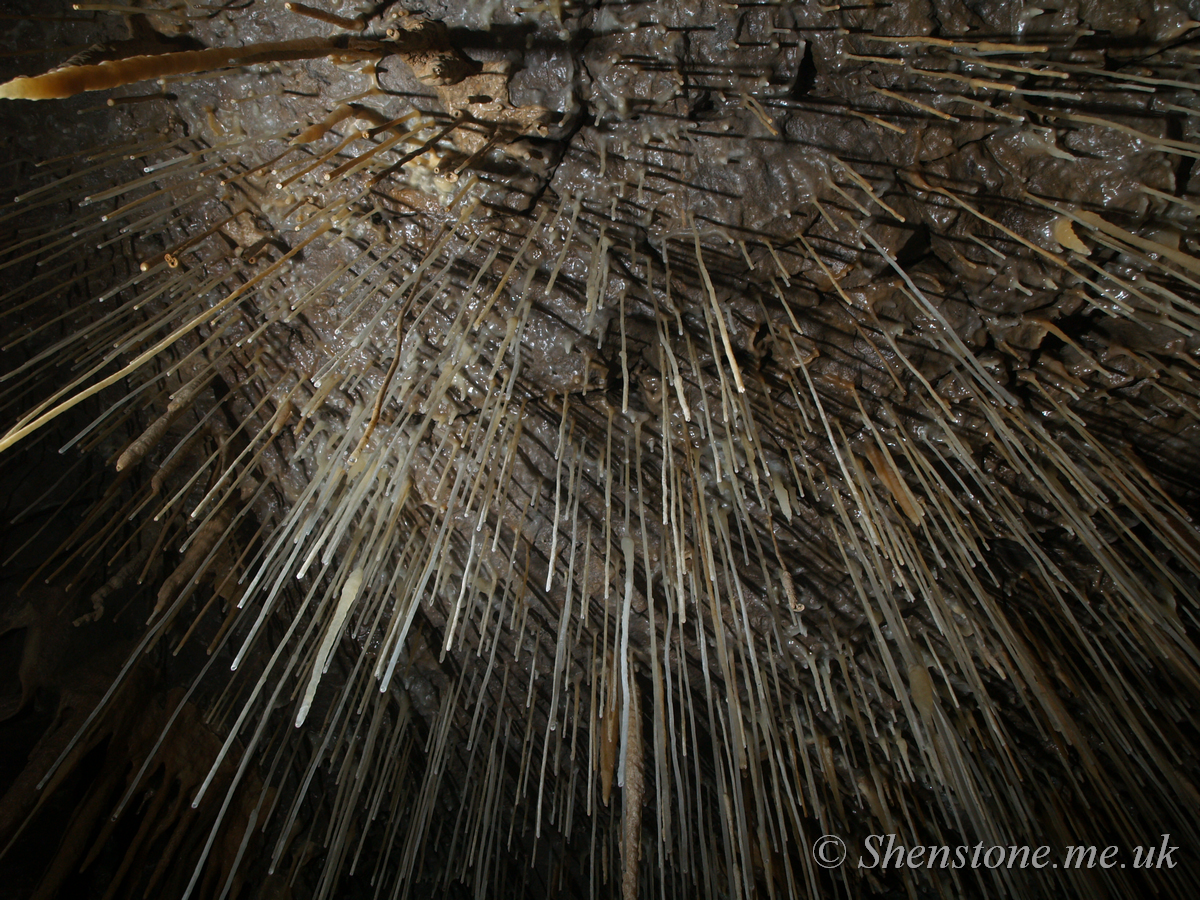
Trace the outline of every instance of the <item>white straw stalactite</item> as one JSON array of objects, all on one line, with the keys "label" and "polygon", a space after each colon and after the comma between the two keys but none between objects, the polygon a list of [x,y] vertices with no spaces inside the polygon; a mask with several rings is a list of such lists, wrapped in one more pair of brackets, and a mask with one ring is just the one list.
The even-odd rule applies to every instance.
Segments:
[{"label": "white straw stalactite", "polygon": [[[18,661],[0,673],[0,734],[16,767],[0,810],[0,874],[31,896],[694,897],[1195,895],[1195,866],[1134,866],[1135,847],[1200,841],[1199,647],[1200,250],[1195,22],[1182,2],[1128,14],[1116,1],[1045,11],[1007,2],[915,8],[793,4],[440,4],[436,19],[408,4],[82,4],[47,11],[21,0],[0,26],[58,49],[0,57],[5,205],[0,211],[0,461],[9,487],[0,650]],[[870,867],[866,838],[882,834],[907,848],[1116,846],[1121,867]],[[822,834],[842,838],[850,852],[840,870],[813,853]]]}]

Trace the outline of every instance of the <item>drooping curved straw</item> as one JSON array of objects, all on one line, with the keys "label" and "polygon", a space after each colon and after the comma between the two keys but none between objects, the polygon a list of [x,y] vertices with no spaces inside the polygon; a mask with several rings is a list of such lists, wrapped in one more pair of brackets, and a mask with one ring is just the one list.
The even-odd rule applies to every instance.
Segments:
[{"label": "drooping curved straw", "polygon": [[384,46],[374,42],[356,41],[350,46],[344,38],[312,38],[289,41],[254,44],[238,48],[222,48],[136,56],[94,64],[64,67],[36,76],[20,76],[0,86],[0,99],[48,100],[68,98],[84,92],[111,89],[155,78],[191,74],[238,66],[316,58],[335,55],[376,56]]}]

